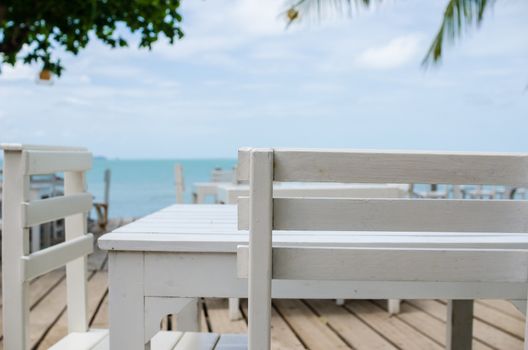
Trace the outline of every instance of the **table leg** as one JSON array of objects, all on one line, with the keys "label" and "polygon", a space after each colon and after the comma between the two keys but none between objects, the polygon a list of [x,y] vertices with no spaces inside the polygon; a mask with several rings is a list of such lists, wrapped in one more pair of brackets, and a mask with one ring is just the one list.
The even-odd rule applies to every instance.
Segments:
[{"label": "table leg", "polygon": [[109,252],[109,311],[110,349],[145,350],[150,350],[150,342],[145,343],[145,321],[144,290],[143,286],[144,280],[143,253],[137,252]]},{"label": "table leg", "polygon": [[242,319],[242,316],[240,312],[240,306],[239,299],[237,298],[229,298],[228,301],[228,307],[229,319],[232,321],[238,320]]}]

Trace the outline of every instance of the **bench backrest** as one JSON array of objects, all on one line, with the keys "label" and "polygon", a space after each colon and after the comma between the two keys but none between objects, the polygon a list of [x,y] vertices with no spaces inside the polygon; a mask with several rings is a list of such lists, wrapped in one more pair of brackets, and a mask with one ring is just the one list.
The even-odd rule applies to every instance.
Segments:
[{"label": "bench backrest", "polygon": [[[4,337],[3,341],[5,349],[29,349],[28,319],[29,315],[28,288],[30,280],[66,264],[67,284],[68,327],[70,332],[85,332],[88,328],[86,289],[87,272],[86,257],[93,249],[93,236],[87,233],[87,215],[92,205],[92,196],[85,191],[85,171],[92,167],[92,154],[83,148],[36,146],[13,144],[2,144],[4,154],[2,204],[3,221],[2,238],[3,330]],[[65,218],[65,242],[31,253],[29,247],[29,230],[32,226],[61,219]],[[64,171],[64,195],[41,200],[30,200],[30,175],[51,174]]]},{"label": "bench backrest", "polygon": [[496,201],[441,199],[436,200],[418,199],[294,198],[273,198],[273,182],[401,183],[444,184],[462,185],[467,184],[526,186],[528,182],[528,154],[447,153],[433,152],[374,152],[339,150],[266,149],[241,149],[239,153],[238,179],[250,182],[250,196],[239,200],[238,229],[250,229],[249,247],[240,246],[238,250],[239,276],[249,275],[249,321],[250,349],[269,349],[269,323],[271,312],[271,279],[386,281],[390,278],[405,281],[527,282],[528,258],[525,251],[506,251],[411,249],[399,249],[287,247],[272,249],[272,230],[356,231],[477,232],[528,232],[528,201]]}]

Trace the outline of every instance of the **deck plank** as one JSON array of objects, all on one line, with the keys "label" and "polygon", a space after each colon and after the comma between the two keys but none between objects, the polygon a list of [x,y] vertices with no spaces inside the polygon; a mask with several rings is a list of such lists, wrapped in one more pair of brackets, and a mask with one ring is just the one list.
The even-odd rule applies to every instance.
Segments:
[{"label": "deck plank", "polygon": [[394,344],[398,347],[411,350],[442,349],[442,346],[430,338],[425,336],[407,324],[396,317],[392,317],[383,309],[372,302],[364,300],[354,300],[346,302],[345,307],[358,317],[382,334]]},{"label": "deck plank", "polygon": [[525,321],[525,317],[510,301],[506,300],[498,300],[485,299],[476,301],[478,304],[482,304],[492,308],[500,312],[511,316],[523,322]]},{"label": "deck plank", "polygon": [[[271,350],[301,350],[305,349],[304,345],[301,342],[297,336],[293,331],[288,324],[277,311],[275,304],[272,308],[271,323],[272,323],[271,327],[272,331],[271,336]],[[243,299],[241,303],[243,315],[247,318],[248,311],[247,306],[247,299]]]},{"label": "deck plank", "polygon": [[48,330],[66,309],[66,281],[64,278],[45,298],[42,302],[37,305],[30,313],[30,343],[33,348],[45,335]]},{"label": "deck plank", "polygon": [[228,313],[226,311],[228,304],[227,299],[223,298],[219,299],[213,298],[215,299],[206,299],[205,301],[210,322],[212,328],[212,332],[221,334],[226,333],[247,333],[247,326],[245,320],[230,321]]},{"label": "deck plank", "polygon": [[100,307],[97,311],[90,326],[91,328],[96,329],[106,329],[109,327],[108,322],[108,294],[106,294],[102,302]]},{"label": "deck plank", "polygon": [[[405,301],[401,305],[401,312],[395,316],[425,335],[429,337],[443,346],[445,346],[446,338],[446,325],[445,323],[410,304]],[[474,338],[472,345],[474,350],[493,350],[492,348]]]},{"label": "deck plank", "polygon": [[516,317],[510,315],[506,313],[499,312],[495,309],[485,304],[480,303],[476,302],[474,305],[474,315],[482,321],[495,326],[495,327],[500,329],[517,337],[520,339],[524,339],[524,330],[525,322]]},{"label": "deck plank", "polygon": [[[492,347],[499,349],[522,349],[523,341],[516,337],[503,331],[497,325],[491,326],[486,323],[481,321],[476,317],[473,322],[473,330],[474,338]],[[446,318],[446,305],[437,300],[409,300],[408,302],[413,305],[435,317],[440,320],[445,322]]]},{"label": "deck plank", "polygon": [[207,318],[205,314],[204,308],[205,300],[202,299],[200,314],[200,331],[203,332],[209,332],[208,326],[208,322]]},{"label": "deck plank", "polygon": [[397,349],[394,345],[354,315],[341,306],[337,306],[333,300],[309,300],[308,303],[320,316],[324,320],[344,338],[353,348],[358,350]]},{"label": "deck plank", "polygon": [[[34,280],[30,285],[29,291],[30,309],[33,309],[40,302],[41,302],[45,295],[51,291],[61,280],[65,278],[65,269],[57,269],[46,274]],[[3,310],[0,305],[0,339],[3,339],[3,331],[2,327],[3,323]]]},{"label": "deck plank", "polygon": [[[108,285],[107,280],[107,274],[104,272],[96,272],[89,280],[87,284],[88,291],[88,316],[90,320],[95,313],[98,305],[105,296]],[[68,332],[67,314],[65,311],[60,317],[55,324],[51,325],[49,330],[37,348],[39,350],[44,350],[56,343],[62,338],[66,336]]]},{"label": "deck plank", "polygon": [[309,349],[351,349],[348,345],[334,332],[300,300],[282,299],[273,301],[277,308],[288,324],[293,328],[295,332]]}]

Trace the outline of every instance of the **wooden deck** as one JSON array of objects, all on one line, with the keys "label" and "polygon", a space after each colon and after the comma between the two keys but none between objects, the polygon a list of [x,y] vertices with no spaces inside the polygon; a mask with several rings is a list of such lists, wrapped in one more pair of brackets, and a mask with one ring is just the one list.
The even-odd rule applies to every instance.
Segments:
[{"label": "wooden deck", "polygon": [[[442,300],[409,300],[403,302],[401,314],[392,317],[387,314],[384,301],[361,300],[349,301],[343,306],[337,306],[333,300],[273,300],[272,343],[274,349],[417,349],[442,349],[444,345],[446,304]],[[31,307],[30,317],[32,349],[46,349],[65,335],[67,330],[65,298],[66,294],[64,268],[42,276],[31,283],[30,297]],[[474,349],[522,349],[524,326],[524,317],[510,302],[498,300],[480,300],[475,302],[474,327]],[[108,328],[108,310],[107,261],[105,252],[97,251],[89,258],[89,309],[91,328]],[[202,331],[221,333],[242,333],[247,331],[247,320],[229,321],[226,299],[207,299],[203,301],[202,316]],[[170,330],[174,325],[170,317],[162,321],[162,328]],[[242,302],[242,314],[247,316],[247,303]]]}]

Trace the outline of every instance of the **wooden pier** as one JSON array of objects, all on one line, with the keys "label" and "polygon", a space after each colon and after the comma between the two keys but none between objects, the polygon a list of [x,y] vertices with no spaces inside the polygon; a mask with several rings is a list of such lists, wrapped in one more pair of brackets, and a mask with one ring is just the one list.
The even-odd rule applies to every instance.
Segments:
[{"label": "wooden pier", "polygon": [[[443,300],[405,300],[400,314],[391,317],[386,311],[385,301],[360,300],[348,301],[342,306],[337,306],[333,300],[273,300],[272,345],[273,349],[416,349],[442,349],[444,344],[446,305]],[[32,349],[46,349],[65,335],[67,330],[66,313],[66,290],[64,269],[58,269],[38,278],[31,283],[30,292],[31,309],[30,316]],[[523,349],[524,317],[510,302],[498,300],[477,300],[474,309],[474,349],[502,349],[506,350]],[[89,308],[91,328],[108,328],[108,294],[106,253],[97,249],[89,258]],[[247,320],[229,321],[226,299],[205,299],[202,308],[202,331],[221,333],[244,333],[247,329]],[[162,328],[173,328],[172,318],[168,318],[162,322]],[[241,305],[242,315],[247,316],[247,304],[244,300]]]}]

